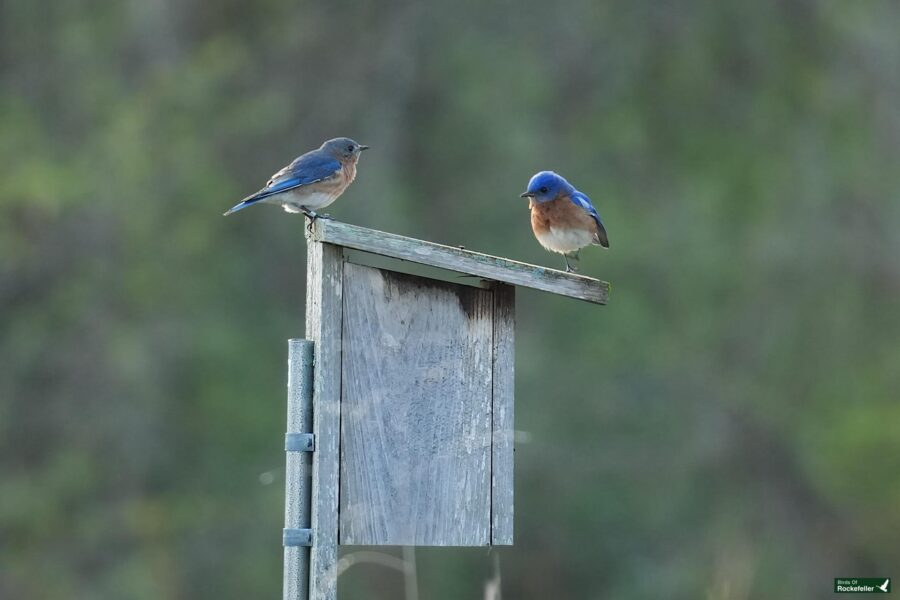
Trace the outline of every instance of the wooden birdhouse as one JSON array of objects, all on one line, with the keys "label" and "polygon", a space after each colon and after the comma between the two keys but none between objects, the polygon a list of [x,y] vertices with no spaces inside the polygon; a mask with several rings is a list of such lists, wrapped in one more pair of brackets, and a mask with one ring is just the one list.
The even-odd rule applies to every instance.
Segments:
[{"label": "wooden birdhouse", "polygon": [[[514,359],[515,287],[528,287],[601,304],[606,302],[609,284],[586,277],[332,221],[316,220],[308,235],[306,342],[293,344],[289,384],[288,457],[285,544],[285,598],[289,589],[300,590],[309,582],[310,598],[334,598],[337,544],[372,545],[480,546],[513,544]],[[448,271],[444,279],[403,272],[404,261]],[[378,261],[393,260],[388,267],[353,261],[352,256],[376,256]]]}]

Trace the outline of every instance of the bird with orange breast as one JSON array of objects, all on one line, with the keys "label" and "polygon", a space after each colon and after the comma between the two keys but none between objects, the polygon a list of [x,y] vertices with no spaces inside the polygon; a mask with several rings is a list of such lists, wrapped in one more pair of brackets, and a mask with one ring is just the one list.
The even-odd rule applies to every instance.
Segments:
[{"label": "bird with orange breast", "polygon": [[285,211],[293,213],[303,212],[310,219],[310,224],[317,218],[331,218],[327,215],[320,215],[316,211],[331,204],[345,191],[355,178],[357,165],[361,152],[367,150],[370,146],[360,144],[349,138],[341,137],[326,141],[318,149],[305,153],[280,170],[271,177],[264,188],[246,198],[223,214],[227,215],[258,203],[268,203],[282,206]]},{"label": "bird with orange breast", "polygon": [[608,236],[601,218],[588,197],[573,186],[563,177],[552,171],[542,171],[532,177],[525,192],[520,195],[528,198],[533,232],[539,243],[546,249],[564,255],[567,273],[576,271],[569,263],[569,257],[578,259],[578,251],[582,248],[591,245],[598,245],[604,248],[609,248]]}]

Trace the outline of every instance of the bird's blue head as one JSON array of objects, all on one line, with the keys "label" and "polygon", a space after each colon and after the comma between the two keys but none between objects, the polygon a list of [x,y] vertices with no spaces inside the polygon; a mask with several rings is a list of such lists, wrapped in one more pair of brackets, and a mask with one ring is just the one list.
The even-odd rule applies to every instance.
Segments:
[{"label": "bird's blue head", "polygon": [[574,187],[561,176],[554,172],[550,171],[542,171],[533,176],[529,182],[527,189],[521,196],[529,198],[534,202],[538,203],[550,201],[555,199],[561,195],[566,195],[571,194],[575,191]]},{"label": "bird's blue head", "polygon": [[339,160],[344,161],[357,160],[362,151],[369,149],[370,146],[362,145],[349,138],[343,137],[329,140],[323,143],[320,149],[330,154]]}]

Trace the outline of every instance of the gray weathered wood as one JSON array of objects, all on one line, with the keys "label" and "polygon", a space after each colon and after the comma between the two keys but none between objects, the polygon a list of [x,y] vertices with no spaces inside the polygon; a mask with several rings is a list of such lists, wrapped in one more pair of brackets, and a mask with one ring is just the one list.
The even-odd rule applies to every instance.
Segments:
[{"label": "gray weathered wood", "polygon": [[314,600],[334,600],[336,596],[336,575],[338,532],[339,454],[340,433],[342,270],[343,251],[341,247],[310,240],[308,244],[306,318],[306,337],[315,343],[313,414],[313,430],[315,437],[315,449],[312,462],[312,545],[310,555],[310,598]]},{"label": "gray weathered wood", "polygon": [[341,544],[418,545],[490,545],[490,499],[493,313],[493,291],[480,289],[345,263],[343,290],[344,307],[342,380],[340,532]]},{"label": "gray weathered wood", "polygon": [[514,353],[515,287],[497,283],[493,289],[493,347],[492,418],[492,512],[491,544],[496,545],[513,545],[513,540],[514,404]]},{"label": "gray weathered wood", "polygon": [[596,279],[434,243],[369,229],[336,221],[319,219],[315,221],[312,233],[313,239],[346,247],[468,274],[510,284],[528,287],[600,304],[606,304],[610,284]]},{"label": "gray weathered wood", "polygon": [[[302,339],[290,339],[288,346],[289,350],[288,369],[287,433],[307,433],[312,431],[313,360],[314,352],[314,342]],[[308,529],[310,525],[311,502],[310,491],[311,463],[312,457],[310,452],[287,452],[285,478],[285,529]],[[285,546],[284,551],[283,600],[307,600],[309,580],[309,547]]]}]

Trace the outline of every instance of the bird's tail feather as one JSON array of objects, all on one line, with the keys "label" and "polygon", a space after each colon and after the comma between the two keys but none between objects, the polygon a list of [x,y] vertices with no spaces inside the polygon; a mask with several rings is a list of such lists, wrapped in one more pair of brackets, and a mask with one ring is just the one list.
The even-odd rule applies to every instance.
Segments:
[{"label": "bird's tail feather", "polygon": [[259,200],[245,200],[239,203],[231,208],[222,215],[227,216],[242,209],[254,204]]},{"label": "bird's tail feather", "polygon": [[608,238],[607,233],[604,226],[598,221],[598,228],[595,234],[593,242],[594,245],[599,245],[604,248],[609,249],[609,242]]}]

